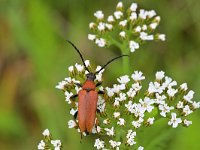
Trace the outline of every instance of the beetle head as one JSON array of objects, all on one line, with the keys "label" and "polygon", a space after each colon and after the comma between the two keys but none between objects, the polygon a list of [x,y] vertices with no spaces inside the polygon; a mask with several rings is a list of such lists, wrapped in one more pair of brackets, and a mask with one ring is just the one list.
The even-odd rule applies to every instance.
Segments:
[{"label": "beetle head", "polygon": [[96,75],[94,73],[90,72],[87,74],[86,73],[87,80],[89,80],[94,81],[96,79]]}]

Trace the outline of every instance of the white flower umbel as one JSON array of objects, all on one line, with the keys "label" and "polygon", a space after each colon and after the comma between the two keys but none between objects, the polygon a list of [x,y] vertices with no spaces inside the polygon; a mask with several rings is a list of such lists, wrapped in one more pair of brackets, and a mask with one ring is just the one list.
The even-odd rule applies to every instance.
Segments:
[{"label": "white flower umbel", "polygon": [[[112,14],[108,15],[107,20],[104,19],[104,14],[102,10],[99,10],[94,13],[94,15],[96,18],[96,22],[91,22],[89,26],[89,27],[93,33],[88,35],[88,39],[95,42],[99,47],[105,47],[98,44],[95,39],[104,38],[108,46],[114,45],[120,48],[121,49],[129,49],[130,52],[134,52],[137,49],[139,49],[141,44],[143,44],[142,40],[149,40],[147,41],[153,40],[157,40],[164,41],[165,39],[165,35],[163,34],[154,34],[155,29],[157,28],[160,22],[160,16],[156,16],[156,12],[153,10],[148,11],[143,9],[138,10],[137,12],[138,4],[136,3],[132,3],[129,7],[125,7],[122,1],[121,1],[117,3],[116,9]],[[118,34],[113,34],[113,33],[117,33]],[[95,38],[94,36],[90,35],[95,35]],[[119,36],[115,35],[120,35],[120,38]],[[141,40],[137,40],[140,38]],[[127,34],[124,33],[126,32]]]},{"label": "white flower umbel", "polygon": [[168,125],[172,125],[173,128],[176,128],[178,125],[179,124],[182,122],[181,118],[176,118],[177,114],[175,113],[171,113],[171,119],[168,123]]}]

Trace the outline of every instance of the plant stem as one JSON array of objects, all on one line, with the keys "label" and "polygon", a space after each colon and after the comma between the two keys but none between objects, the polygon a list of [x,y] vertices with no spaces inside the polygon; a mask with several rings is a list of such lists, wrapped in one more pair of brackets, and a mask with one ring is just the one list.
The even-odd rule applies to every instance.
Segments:
[{"label": "plant stem", "polygon": [[[123,60],[123,65],[124,73],[129,75],[130,73],[130,58],[124,57]],[[125,42],[124,42],[120,49],[122,53],[123,54],[130,55],[130,51],[127,47]]]}]

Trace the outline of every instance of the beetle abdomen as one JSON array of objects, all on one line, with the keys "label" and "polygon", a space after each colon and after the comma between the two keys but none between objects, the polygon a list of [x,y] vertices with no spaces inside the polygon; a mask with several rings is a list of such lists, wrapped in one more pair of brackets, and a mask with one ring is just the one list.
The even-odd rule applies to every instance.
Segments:
[{"label": "beetle abdomen", "polygon": [[85,90],[81,90],[78,95],[78,100],[79,98],[78,105],[78,121],[79,127],[82,133],[83,132],[91,132],[95,122],[96,114],[97,105],[98,95],[97,91],[92,90],[88,92]]}]

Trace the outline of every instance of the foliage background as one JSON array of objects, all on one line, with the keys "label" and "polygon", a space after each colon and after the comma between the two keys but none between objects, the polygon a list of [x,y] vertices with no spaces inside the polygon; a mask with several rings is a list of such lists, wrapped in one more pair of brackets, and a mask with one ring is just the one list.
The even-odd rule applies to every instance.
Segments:
[{"label": "foliage background", "polygon": [[[93,63],[102,65],[108,60],[113,57],[119,55],[119,51],[115,49],[98,48],[94,43],[87,40],[88,28],[88,23],[94,19],[93,14],[96,10],[102,9],[107,15],[114,11],[117,1],[113,0],[104,0],[100,1],[86,0],[61,0],[57,1],[51,0],[46,1],[42,0],[26,1],[28,0],[0,0],[0,149],[5,150],[18,150],[36,149],[38,143],[42,137],[41,133],[45,128],[49,128],[55,138],[63,140],[64,145],[64,149],[69,149],[78,150],[83,148],[92,149],[93,145],[91,137],[84,139],[80,144],[80,135],[74,130],[67,129],[67,121],[69,117],[64,98],[60,91],[55,89],[55,85],[67,75],[67,67],[77,62],[81,62],[77,53],[64,40],[69,39],[75,43],[82,51],[85,58],[92,60]],[[149,42],[137,51],[131,56],[132,66],[132,70],[141,70],[150,81],[154,78],[154,73],[158,70],[162,70],[166,71],[167,75],[172,77],[180,83],[187,82],[190,88],[196,92],[195,99],[200,100],[200,15],[200,2],[196,0],[155,0],[151,1],[143,0],[138,0],[139,6],[146,9],[155,9],[157,13],[161,16],[161,22],[159,30],[167,35],[167,42]],[[190,128],[179,128],[172,131],[165,140],[162,149],[173,150],[179,149],[184,150],[196,150],[200,149],[200,132],[199,128],[200,122],[200,111],[196,111],[191,117],[193,124]],[[120,60],[109,66],[104,74],[104,84],[109,85],[115,82],[117,77],[123,74],[119,68]],[[152,135],[156,133],[158,129],[154,128],[144,133],[147,138],[152,139]],[[133,0],[124,0],[127,7]],[[160,146],[156,146],[158,150]]]}]

